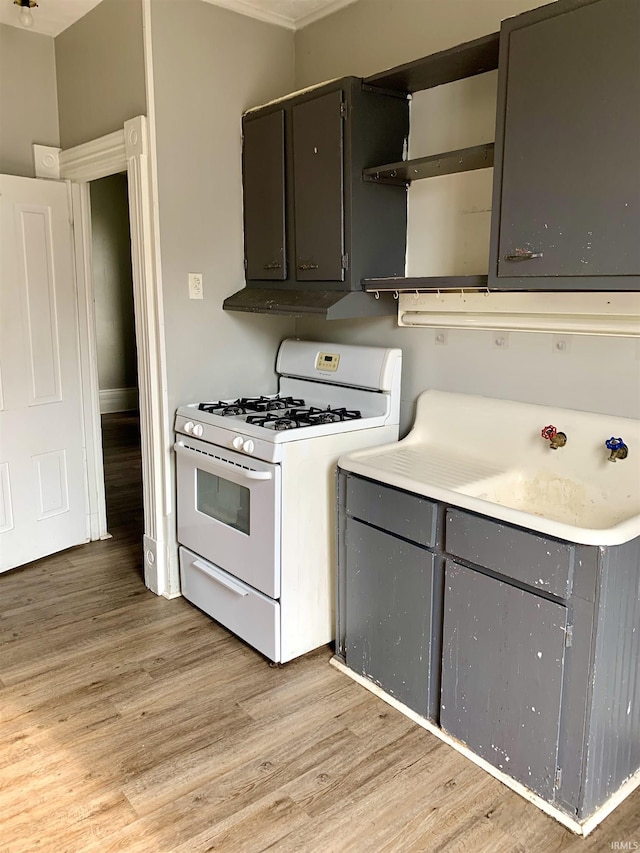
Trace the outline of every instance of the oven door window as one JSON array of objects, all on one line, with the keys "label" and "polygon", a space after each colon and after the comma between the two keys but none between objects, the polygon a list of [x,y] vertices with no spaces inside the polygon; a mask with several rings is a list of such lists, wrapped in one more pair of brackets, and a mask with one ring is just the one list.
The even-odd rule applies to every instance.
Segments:
[{"label": "oven door window", "polygon": [[250,533],[250,489],[237,484],[223,478],[197,468],[196,473],[196,507],[198,511],[214,519],[247,535]]}]

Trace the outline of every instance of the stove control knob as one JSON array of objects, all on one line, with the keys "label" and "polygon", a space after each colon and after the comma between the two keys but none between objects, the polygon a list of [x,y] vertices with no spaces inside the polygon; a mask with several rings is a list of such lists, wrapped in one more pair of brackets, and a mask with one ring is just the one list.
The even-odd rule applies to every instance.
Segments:
[{"label": "stove control knob", "polygon": [[249,439],[244,442],[243,449],[247,454],[252,454],[254,451],[254,442],[250,439]]},{"label": "stove control knob", "polygon": [[188,421],[184,424],[183,428],[185,432],[185,433],[189,434],[193,431],[194,425],[192,421]]},{"label": "stove control knob", "polygon": [[192,431],[193,435],[197,437],[201,437],[203,434],[203,428],[202,424],[195,424]]},{"label": "stove control knob", "polygon": [[244,440],[242,436],[238,435],[233,438],[233,439],[231,443],[233,447],[237,450],[241,450],[242,449],[244,444]]}]

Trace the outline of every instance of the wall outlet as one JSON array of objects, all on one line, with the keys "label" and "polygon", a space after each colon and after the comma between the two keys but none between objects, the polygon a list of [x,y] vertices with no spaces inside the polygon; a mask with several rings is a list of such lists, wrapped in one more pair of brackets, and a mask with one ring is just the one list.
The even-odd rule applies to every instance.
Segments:
[{"label": "wall outlet", "polygon": [[203,275],[200,273],[188,273],[189,293],[189,299],[203,299]]}]

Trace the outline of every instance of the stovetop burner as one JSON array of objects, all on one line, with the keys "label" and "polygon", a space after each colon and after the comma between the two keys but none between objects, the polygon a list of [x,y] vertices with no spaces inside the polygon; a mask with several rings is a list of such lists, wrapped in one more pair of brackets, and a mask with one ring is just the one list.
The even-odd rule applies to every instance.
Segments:
[{"label": "stovetop burner", "polygon": [[260,397],[239,398],[234,401],[203,402],[198,404],[198,409],[205,412],[220,415],[224,417],[244,415],[253,412],[268,412],[288,409],[292,407],[304,406],[305,401],[288,396],[284,397],[278,395],[274,397],[258,396]]},{"label": "stovetop burner", "polygon": [[246,419],[248,423],[275,430],[286,430],[322,424],[360,419],[361,415],[360,411],[347,409],[343,407],[333,409],[329,406],[325,409],[313,407],[304,407],[294,404],[293,408],[288,409],[281,414],[270,413],[249,415]]}]

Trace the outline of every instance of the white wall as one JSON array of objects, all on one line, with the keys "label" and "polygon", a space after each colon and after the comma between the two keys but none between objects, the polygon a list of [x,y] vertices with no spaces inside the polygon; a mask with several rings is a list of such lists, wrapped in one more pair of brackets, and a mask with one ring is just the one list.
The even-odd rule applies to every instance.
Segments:
[{"label": "white wall", "polygon": [[[294,38],[291,32],[197,0],[152,0],[151,22],[155,99],[159,192],[160,235],[166,340],[169,411],[184,402],[275,389],[275,353],[280,339],[293,331],[293,320],[223,312],[223,299],[244,286],[241,161],[241,117],[244,110],[291,91],[294,85]],[[197,301],[188,298],[188,272],[198,272],[204,275],[204,300]]]},{"label": "white wall", "polygon": [[[490,331],[448,331],[446,345],[438,344],[433,329],[398,329],[394,318],[375,320],[328,322],[305,320],[296,321],[296,332],[304,337],[402,347],[404,355],[402,421],[405,430],[412,421],[416,396],[422,389],[433,388],[640,417],[640,342],[622,338],[570,337],[568,349],[559,353],[550,334],[509,333],[507,348],[496,348]],[[347,74],[364,76],[497,30],[503,18],[543,4],[540,0],[362,0],[296,33],[296,88]],[[420,181],[410,188],[407,271],[411,275],[487,273],[492,169]],[[489,141],[494,139],[496,72],[417,94],[412,102],[410,156],[416,157]]]},{"label": "white wall", "polygon": [[90,185],[91,209],[93,281],[94,285],[99,388],[101,392],[137,388],[135,331],[127,182],[127,174],[117,174],[94,181]]},{"label": "white wall", "polygon": [[54,47],[54,41],[51,37],[23,30],[16,27],[0,24],[0,173],[30,177],[35,176],[32,148],[33,143],[55,147],[59,146],[58,112]]}]

